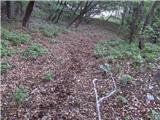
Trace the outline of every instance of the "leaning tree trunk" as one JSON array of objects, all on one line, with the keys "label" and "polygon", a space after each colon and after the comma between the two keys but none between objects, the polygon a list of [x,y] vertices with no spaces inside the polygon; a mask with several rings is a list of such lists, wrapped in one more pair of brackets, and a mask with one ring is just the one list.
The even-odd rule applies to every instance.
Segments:
[{"label": "leaning tree trunk", "polygon": [[143,32],[146,26],[150,25],[153,19],[154,14],[156,9],[157,9],[160,4],[160,1],[155,1],[152,6],[149,12],[146,17],[143,27],[142,32]]},{"label": "leaning tree trunk", "polygon": [[63,8],[62,8],[57,16],[57,17],[54,23],[58,23],[59,20],[63,12],[65,7],[66,1],[63,3]]},{"label": "leaning tree trunk", "polygon": [[71,26],[74,22],[78,21],[75,26],[76,27],[80,26],[79,25],[82,21],[85,14],[97,5],[95,4],[94,3],[91,7],[91,5],[93,2],[94,1],[89,1],[91,2],[87,1],[84,7],[80,12],[80,15],[77,16],[67,27],[67,28]]},{"label": "leaning tree trunk", "polygon": [[27,6],[24,18],[23,19],[22,26],[25,27],[26,27],[26,23],[28,22],[30,17],[33,10],[34,5],[35,1],[30,1]]}]

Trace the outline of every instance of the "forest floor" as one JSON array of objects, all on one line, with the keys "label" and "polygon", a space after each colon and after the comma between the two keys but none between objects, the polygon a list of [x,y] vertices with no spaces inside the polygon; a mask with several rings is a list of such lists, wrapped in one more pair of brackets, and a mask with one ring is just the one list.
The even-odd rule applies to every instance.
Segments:
[{"label": "forest floor", "polygon": [[[48,53],[45,55],[35,59],[25,60],[20,57],[20,54],[17,54],[12,57],[7,58],[8,61],[14,65],[14,67],[1,77],[2,110],[1,115],[3,120],[52,120],[97,120],[96,102],[93,84],[93,79],[104,79],[104,82],[98,83],[97,82],[99,93],[100,94],[110,89],[111,79],[109,75],[100,71],[99,66],[107,62],[105,59],[94,56],[93,49],[97,42],[105,40],[120,39],[120,38],[114,31],[114,33],[105,27],[97,25],[92,25],[82,25],[76,30],[70,29],[69,33],[60,33],[57,37],[51,38],[45,37],[39,32],[31,32],[31,41],[34,43],[43,45],[48,49]],[[123,72],[134,76],[134,82],[125,87],[120,87],[117,71],[113,72],[113,78],[116,80],[117,90],[109,99],[103,101],[101,106],[102,118],[105,120],[121,120],[129,118],[133,120],[145,120],[149,119],[149,112],[152,107],[160,112],[160,93],[158,92],[158,88],[154,79],[153,78],[153,73],[154,71],[146,69],[142,71],[134,70],[128,66],[127,61],[121,61],[121,65],[125,68]],[[28,95],[24,102],[21,104],[17,105],[13,98],[12,94],[15,90],[17,86],[22,86],[27,89]],[[127,97],[128,102],[124,105],[117,103],[116,96],[121,95]],[[51,81],[43,81],[43,76],[48,70],[54,75],[54,79]],[[156,94],[155,100],[146,103],[146,97],[147,93]],[[19,45],[19,51],[24,51],[28,45]],[[14,29],[15,31],[28,32],[28,30],[22,30],[18,25]],[[108,64],[114,65],[120,62],[115,61]],[[51,43],[52,40],[56,40],[58,43]]]}]

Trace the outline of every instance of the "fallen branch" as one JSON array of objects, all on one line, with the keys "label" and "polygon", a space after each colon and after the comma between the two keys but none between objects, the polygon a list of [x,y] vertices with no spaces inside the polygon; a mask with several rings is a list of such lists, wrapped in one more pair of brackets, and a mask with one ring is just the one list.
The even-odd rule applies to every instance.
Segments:
[{"label": "fallen branch", "polygon": [[[93,84],[94,84],[94,91],[95,91],[95,95],[96,95],[96,108],[97,108],[98,120],[101,120],[100,104],[104,99],[106,99],[116,92],[117,87],[114,79],[111,72],[110,72],[110,75],[113,82],[112,91],[110,93],[105,96],[101,98],[98,98],[99,97],[97,92],[97,89],[96,89],[96,83],[95,83],[96,81],[100,81],[100,80],[96,79],[93,80]],[[101,81],[102,81],[102,80]]]}]

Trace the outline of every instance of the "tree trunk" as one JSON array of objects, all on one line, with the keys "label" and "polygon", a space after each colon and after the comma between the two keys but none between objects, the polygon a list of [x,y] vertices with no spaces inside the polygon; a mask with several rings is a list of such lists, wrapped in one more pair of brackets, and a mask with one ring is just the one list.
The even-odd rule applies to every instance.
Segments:
[{"label": "tree trunk", "polygon": [[84,15],[94,7],[95,7],[96,4],[95,4],[91,6],[91,5],[93,1],[89,2],[90,1],[87,1],[84,7],[80,12],[80,16],[79,14],[67,27],[69,27],[75,22],[78,20],[79,20],[75,26],[75,27],[79,27],[77,26],[82,22]]},{"label": "tree trunk", "polygon": [[11,13],[10,6],[11,6],[10,1],[6,1],[6,9],[7,17],[10,18],[11,17]]},{"label": "tree trunk", "polygon": [[11,18],[15,17],[15,1],[11,1],[10,3],[11,5],[10,6],[11,14]]},{"label": "tree trunk", "polygon": [[[52,16],[53,16],[52,11],[52,9],[50,9],[50,13],[47,19],[48,21],[51,20]],[[59,4],[59,1],[57,1],[56,6]]]},{"label": "tree trunk", "polygon": [[[55,12],[55,14],[51,19],[52,23],[56,18],[58,13],[59,13],[59,10],[58,8]],[[61,1],[59,5],[60,8],[63,3],[63,1]]]},{"label": "tree trunk", "polygon": [[140,26],[139,26],[141,21],[141,17],[143,12],[144,1],[142,1],[141,0],[140,5],[137,1],[136,6],[134,6],[132,16],[132,20],[130,24],[130,35],[129,40],[130,38],[130,44],[132,42],[136,34],[137,36],[139,33],[138,34],[136,33],[140,31]]},{"label": "tree trunk", "polygon": [[127,5],[125,5],[122,15],[121,26],[125,25],[124,24],[124,22],[126,15],[127,9]]},{"label": "tree trunk", "polygon": [[132,16],[132,20],[130,24],[130,33],[129,37],[130,43],[133,41],[135,33],[135,28],[136,30],[135,26],[136,28],[136,22],[138,10],[138,4],[137,6],[133,8]]},{"label": "tree trunk", "polygon": [[57,18],[55,22],[53,23],[58,23],[59,20],[61,15],[62,15],[63,11],[65,7],[66,1],[63,3],[63,7],[57,16]]},{"label": "tree trunk", "polygon": [[15,1],[6,1],[6,6],[7,16],[9,19],[14,17],[15,13]]},{"label": "tree trunk", "polygon": [[155,1],[152,6],[149,12],[146,17],[143,27],[142,32],[143,32],[146,26],[150,25],[153,19],[153,17],[155,13],[155,11],[160,4],[160,1]]},{"label": "tree trunk", "polygon": [[82,2],[81,0],[77,7],[74,11],[72,18],[73,17],[74,17],[79,8],[82,3]]},{"label": "tree trunk", "polygon": [[114,11],[111,11],[111,13],[109,17],[108,17],[106,21],[108,22],[110,18],[111,18]]},{"label": "tree trunk", "polygon": [[30,1],[27,6],[24,18],[23,19],[22,26],[25,27],[26,27],[26,23],[28,22],[30,17],[33,10],[34,5],[35,1]]},{"label": "tree trunk", "polygon": [[[144,1],[141,1],[139,9],[139,21],[143,21],[144,16],[143,12],[144,14]],[[138,45],[139,49],[143,50],[145,46],[145,38],[143,34],[142,34],[140,38],[139,39],[139,47]],[[141,28],[138,26],[139,27],[138,30],[140,31]]]}]

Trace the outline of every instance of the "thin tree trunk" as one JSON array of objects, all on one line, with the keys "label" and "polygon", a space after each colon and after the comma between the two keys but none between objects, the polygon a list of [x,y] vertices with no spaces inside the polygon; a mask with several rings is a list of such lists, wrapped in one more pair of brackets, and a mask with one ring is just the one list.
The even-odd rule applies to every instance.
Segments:
[{"label": "thin tree trunk", "polygon": [[62,14],[65,7],[66,1],[63,3],[63,7],[59,13],[55,22],[53,23],[58,23],[59,20],[61,15]]},{"label": "thin tree trunk", "polygon": [[106,21],[110,21],[108,20],[112,17],[113,11],[111,11],[111,13],[109,17],[108,17]]},{"label": "thin tree trunk", "polygon": [[[93,1],[90,2],[88,1],[86,3],[83,9],[80,11],[80,15],[77,16],[67,27],[70,27],[73,23],[76,22],[77,20],[79,20],[75,26],[75,27],[78,27],[78,25],[81,23],[85,14],[90,10],[96,5],[93,5],[92,7],[91,5]],[[91,7],[90,7],[91,6]]]},{"label": "thin tree trunk", "polygon": [[124,8],[122,15],[121,26],[123,26],[124,25],[124,21],[126,16],[127,8],[127,4]]},{"label": "thin tree trunk", "polygon": [[10,15],[12,19],[15,15],[15,1],[12,1],[10,2],[11,6],[10,4],[11,15]]},{"label": "thin tree trunk", "polygon": [[[141,1],[139,9],[140,9],[139,16],[139,21],[143,21],[143,19],[144,13],[143,15],[144,11],[144,1]],[[143,50],[145,46],[145,38],[143,34],[142,34],[140,38],[139,39],[139,47],[138,45],[139,49]],[[139,32],[140,30],[142,28],[139,28]]]},{"label": "thin tree trunk", "polygon": [[30,1],[27,6],[24,18],[23,19],[22,26],[25,27],[26,27],[26,23],[28,22],[30,17],[33,10],[34,5],[35,1]]},{"label": "thin tree trunk", "polygon": [[[53,16],[52,11],[50,8],[50,13],[47,19],[48,21],[51,20],[52,16]],[[56,6],[59,4],[59,1],[57,1]]]},{"label": "thin tree trunk", "polygon": [[[56,18],[59,11],[59,9],[57,9],[54,16],[52,17],[54,18],[51,18],[52,23]],[[61,6],[63,3],[63,1],[61,1],[59,6]]]},{"label": "thin tree trunk", "polygon": [[11,13],[10,6],[11,6],[10,1],[6,1],[6,9],[7,17],[10,18],[11,17]]},{"label": "thin tree trunk", "polygon": [[141,1],[140,4],[137,2],[135,7],[134,5],[132,16],[132,20],[130,24],[130,35],[129,40],[130,38],[130,44],[132,42],[135,36],[136,34],[137,36],[137,31],[138,33],[140,29],[139,24],[141,20],[141,18],[142,10],[141,10],[144,5],[144,1]]},{"label": "thin tree trunk", "polygon": [[153,18],[155,11],[160,4],[160,1],[155,1],[152,6],[151,9],[147,15],[143,26],[142,32],[143,32],[146,26],[150,25],[153,19]]},{"label": "thin tree trunk", "polygon": [[74,18],[74,16],[78,10],[80,6],[82,3],[82,2],[81,0],[77,7],[74,11],[72,18],[73,16]]}]

